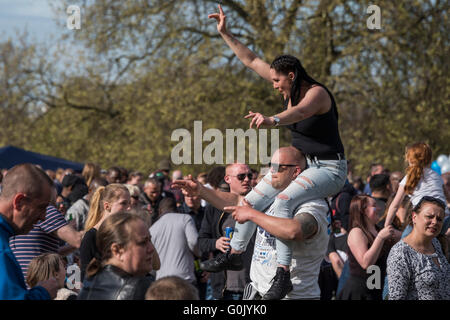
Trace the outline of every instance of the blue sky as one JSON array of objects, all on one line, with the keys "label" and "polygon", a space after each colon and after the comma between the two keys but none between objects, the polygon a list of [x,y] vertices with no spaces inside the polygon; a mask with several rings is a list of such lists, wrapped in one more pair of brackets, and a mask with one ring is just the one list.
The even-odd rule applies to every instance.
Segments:
[{"label": "blue sky", "polygon": [[[65,28],[65,22],[68,15],[60,14],[62,17],[57,17],[50,6],[48,0],[0,0],[0,41],[5,40],[10,37],[14,39],[16,36],[16,30],[19,30],[21,34],[23,31],[28,30],[29,36],[39,42],[50,39],[54,36],[61,34],[57,28]],[[55,22],[59,19],[59,23]]]}]

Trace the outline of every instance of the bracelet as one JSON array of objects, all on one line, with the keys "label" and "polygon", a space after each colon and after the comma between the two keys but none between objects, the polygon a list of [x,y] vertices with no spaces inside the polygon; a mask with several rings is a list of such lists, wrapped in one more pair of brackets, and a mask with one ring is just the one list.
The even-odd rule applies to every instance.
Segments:
[{"label": "bracelet", "polygon": [[274,121],[274,126],[276,126],[274,127],[279,126],[280,120],[277,116],[274,116],[272,117]]}]

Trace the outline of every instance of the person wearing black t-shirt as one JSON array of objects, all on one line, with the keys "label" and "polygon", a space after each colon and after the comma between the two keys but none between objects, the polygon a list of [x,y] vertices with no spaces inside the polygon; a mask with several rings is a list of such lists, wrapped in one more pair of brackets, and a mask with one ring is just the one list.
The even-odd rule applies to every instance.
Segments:
[{"label": "person wearing black t-shirt", "polygon": [[130,208],[130,194],[127,188],[121,184],[110,184],[105,187],[101,186],[95,192],[91,200],[91,207],[85,226],[86,232],[82,240],[80,247],[81,280],[83,281],[87,267],[93,258],[101,259],[96,243],[96,237],[97,231],[104,220],[109,216],[113,214]]}]

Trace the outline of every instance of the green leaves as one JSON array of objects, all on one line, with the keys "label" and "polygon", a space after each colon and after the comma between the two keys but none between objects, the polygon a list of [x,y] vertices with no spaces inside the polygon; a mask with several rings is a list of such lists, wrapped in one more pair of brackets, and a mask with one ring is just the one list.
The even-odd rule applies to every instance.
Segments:
[{"label": "green leaves", "polygon": [[[215,22],[207,18],[207,14],[217,11],[217,1],[176,0],[132,1],[107,0],[91,1],[66,0],[55,5],[62,11],[69,3],[82,6],[82,29],[76,32],[63,31],[59,44],[68,46],[75,41],[85,49],[67,63],[67,71],[57,64],[67,55],[63,49],[49,55],[42,46],[25,37],[14,41],[0,44],[0,142],[82,162],[93,161],[105,167],[118,165],[147,172],[154,170],[159,161],[169,157],[175,142],[169,140],[174,129],[185,128],[192,133],[195,120],[203,120],[203,131],[214,127],[225,133],[225,129],[247,129],[249,122],[243,118],[250,110],[272,116],[282,110],[281,98],[272,90],[271,84],[259,78],[238,61],[217,33]],[[289,1],[236,0],[223,2],[229,28],[237,37],[269,63],[277,54],[286,53],[298,56],[311,76],[329,87],[335,96],[339,108],[341,136],[345,145],[347,157],[354,160],[357,174],[364,175],[372,162],[381,162],[392,170],[402,170],[404,146],[412,141],[425,140],[432,146],[434,154],[448,153],[450,149],[450,100],[448,18],[449,5],[444,1],[417,1],[409,3],[384,0],[376,1],[381,10],[381,30],[368,30],[366,25],[368,1],[325,0],[319,1]],[[184,166],[185,173],[209,170],[207,165]],[[290,131],[282,127],[280,145],[290,144]]]}]

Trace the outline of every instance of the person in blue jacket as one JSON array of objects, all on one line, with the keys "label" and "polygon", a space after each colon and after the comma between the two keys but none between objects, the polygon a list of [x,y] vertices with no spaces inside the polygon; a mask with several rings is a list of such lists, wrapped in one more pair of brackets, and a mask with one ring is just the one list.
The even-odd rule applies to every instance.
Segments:
[{"label": "person in blue jacket", "polygon": [[21,164],[12,168],[3,179],[2,187],[2,191],[0,195],[0,300],[48,300],[55,297],[58,287],[57,279],[53,278],[42,282],[32,289],[28,290],[20,266],[15,257],[9,245],[9,237],[16,235],[25,234],[32,230],[34,224],[41,220],[45,219],[46,209],[50,200],[53,183],[49,177],[42,170],[31,164]]}]

